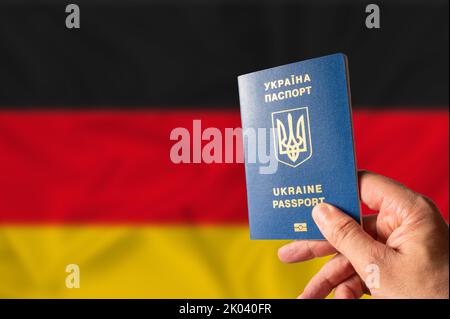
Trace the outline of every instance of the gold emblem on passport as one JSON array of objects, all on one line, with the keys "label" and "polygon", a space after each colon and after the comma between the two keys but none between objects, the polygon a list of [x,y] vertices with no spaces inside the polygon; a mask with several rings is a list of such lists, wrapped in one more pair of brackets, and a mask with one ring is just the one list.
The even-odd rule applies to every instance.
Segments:
[{"label": "gold emblem on passport", "polygon": [[294,223],[294,231],[297,232],[307,232],[307,223]]},{"label": "gold emblem on passport", "polygon": [[308,160],[312,155],[312,150],[310,129],[308,108],[305,107],[293,109],[275,112],[272,113],[272,123],[274,132],[275,154],[278,161],[284,164],[292,167],[296,167]]}]

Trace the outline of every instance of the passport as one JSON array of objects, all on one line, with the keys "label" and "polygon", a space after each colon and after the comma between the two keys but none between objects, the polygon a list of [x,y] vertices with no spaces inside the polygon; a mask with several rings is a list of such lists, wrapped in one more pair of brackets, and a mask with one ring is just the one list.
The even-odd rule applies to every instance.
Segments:
[{"label": "passport", "polygon": [[239,94],[243,135],[250,232],[251,239],[299,239],[322,240],[323,236],[312,218],[312,210],[315,205],[326,202],[339,208],[360,223],[360,205],[353,135],[351,105],[347,57],[343,54],[337,53],[238,76]]}]

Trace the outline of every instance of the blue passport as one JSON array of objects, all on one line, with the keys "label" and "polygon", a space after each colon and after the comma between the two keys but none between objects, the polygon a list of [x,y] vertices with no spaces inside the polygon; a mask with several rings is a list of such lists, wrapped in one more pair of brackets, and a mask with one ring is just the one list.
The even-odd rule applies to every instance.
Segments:
[{"label": "blue passport", "polygon": [[250,232],[251,239],[308,239],[319,240],[324,238],[311,216],[313,206],[325,202],[336,206],[360,223],[360,207],[352,125],[351,103],[348,74],[347,59],[345,55],[338,53],[242,75],[238,79],[244,146]]}]

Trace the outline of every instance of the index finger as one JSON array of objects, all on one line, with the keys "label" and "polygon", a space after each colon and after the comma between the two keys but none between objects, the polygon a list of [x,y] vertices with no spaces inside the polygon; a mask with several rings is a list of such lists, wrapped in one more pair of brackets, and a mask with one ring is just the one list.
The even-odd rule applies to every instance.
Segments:
[{"label": "index finger", "polygon": [[417,198],[417,194],[398,182],[384,176],[368,171],[363,170],[359,172],[359,178],[361,199],[370,209],[379,211],[393,203],[403,206],[405,209],[414,204],[414,200]]},{"label": "index finger", "polygon": [[310,260],[310,259],[327,256],[333,254],[337,252],[335,248],[330,244],[326,241],[308,240],[300,240],[298,241],[294,241],[281,247],[278,251],[278,256],[281,261],[285,263],[291,263]]}]

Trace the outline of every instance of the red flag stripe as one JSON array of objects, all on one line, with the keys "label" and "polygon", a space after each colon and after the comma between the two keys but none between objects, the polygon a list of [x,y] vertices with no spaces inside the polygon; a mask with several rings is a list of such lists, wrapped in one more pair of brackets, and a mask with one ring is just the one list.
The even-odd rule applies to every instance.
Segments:
[{"label": "red flag stripe", "polygon": [[[185,127],[192,131],[192,119],[202,119],[202,127],[233,128],[240,126],[239,112],[230,110],[218,111],[153,111],[46,112],[0,112],[0,224],[47,223],[243,223],[247,221],[244,169],[243,164],[173,164],[169,157],[171,146],[175,143],[169,139],[171,130],[176,127]],[[444,216],[448,219],[449,158],[448,111],[370,111],[356,110],[354,118],[355,140],[359,168],[369,169],[391,177],[432,198],[438,205]]]}]

